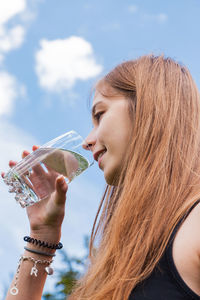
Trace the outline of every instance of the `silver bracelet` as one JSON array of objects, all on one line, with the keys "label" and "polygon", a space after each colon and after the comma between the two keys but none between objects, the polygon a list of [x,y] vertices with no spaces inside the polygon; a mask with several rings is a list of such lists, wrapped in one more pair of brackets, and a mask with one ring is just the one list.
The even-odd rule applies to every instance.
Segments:
[{"label": "silver bracelet", "polygon": [[24,247],[25,250],[32,253],[39,254],[40,255],[53,257],[57,255],[49,253],[48,253],[40,251],[33,249],[27,248],[29,247]]},{"label": "silver bracelet", "polygon": [[19,291],[17,287],[17,283],[18,281],[20,268],[23,261],[30,261],[34,263],[33,268],[32,266],[30,274],[32,276],[33,274],[36,278],[37,276],[38,271],[37,267],[37,264],[46,264],[47,266],[46,268],[45,266],[45,271],[48,275],[52,275],[53,273],[53,268],[50,267],[50,265],[53,261],[54,260],[48,261],[50,260],[36,260],[35,258],[24,256],[22,255],[19,260],[17,269],[15,279],[14,285],[10,290],[10,294],[14,296],[18,294]]}]

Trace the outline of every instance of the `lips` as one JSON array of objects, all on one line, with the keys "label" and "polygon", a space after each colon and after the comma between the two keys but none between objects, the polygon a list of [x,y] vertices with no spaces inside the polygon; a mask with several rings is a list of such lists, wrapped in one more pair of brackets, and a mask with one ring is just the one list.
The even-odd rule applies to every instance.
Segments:
[{"label": "lips", "polygon": [[99,162],[100,159],[107,150],[105,148],[103,149],[98,151],[93,154],[95,155],[93,155],[95,160]]},{"label": "lips", "polygon": [[102,168],[102,164],[101,164],[103,157],[106,152],[107,151],[104,151],[99,155],[98,160],[98,165],[101,170]]}]

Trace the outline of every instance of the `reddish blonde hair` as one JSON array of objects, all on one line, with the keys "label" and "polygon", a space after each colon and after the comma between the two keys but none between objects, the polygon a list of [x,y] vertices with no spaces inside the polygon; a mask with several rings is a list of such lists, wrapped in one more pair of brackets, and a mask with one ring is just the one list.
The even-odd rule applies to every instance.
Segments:
[{"label": "reddish blonde hair", "polygon": [[[127,152],[127,157],[118,187],[108,186],[98,212],[97,217],[104,202],[104,204],[98,225],[96,217],[91,237],[90,254],[90,263],[86,273],[69,299],[84,300],[127,300],[132,290],[140,282],[149,276],[163,254],[171,233],[177,223],[195,201],[200,198],[200,100],[197,88],[188,70],[171,59],[158,56],[149,55],[120,64],[101,80],[97,87],[102,94],[108,96],[114,91],[126,97],[128,101],[133,122],[132,134],[130,147]],[[97,237],[100,241],[98,247],[94,251],[94,243]]]}]

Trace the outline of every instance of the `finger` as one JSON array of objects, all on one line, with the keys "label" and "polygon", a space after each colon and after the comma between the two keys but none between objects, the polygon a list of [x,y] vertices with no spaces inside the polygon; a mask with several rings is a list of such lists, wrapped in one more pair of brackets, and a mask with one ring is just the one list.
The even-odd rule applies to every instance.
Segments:
[{"label": "finger", "polygon": [[25,150],[22,152],[22,158],[23,158],[29,155],[31,153],[29,151]]},{"label": "finger", "polygon": [[65,180],[63,175],[59,176],[58,176],[56,180],[56,189],[55,202],[58,204],[64,204],[66,199],[66,193],[68,189],[68,186]]},{"label": "finger", "polygon": [[18,163],[12,160],[9,161],[9,166],[12,168],[13,167]]},{"label": "finger", "polygon": [[38,149],[39,149],[40,146],[34,145],[33,144],[32,150],[35,151]]},{"label": "finger", "polygon": [[4,179],[5,173],[6,172],[1,172],[2,179],[3,177]]},{"label": "finger", "polygon": [[44,169],[41,165],[40,163],[36,164],[32,169],[32,170],[34,174],[34,175],[38,175],[43,176],[41,175],[46,175],[46,173]]},{"label": "finger", "polygon": [[[44,174],[46,173],[44,169],[39,162],[38,164],[34,166],[33,171],[35,175],[41,174],[39,175]],[[33,145],[32,150],[35,151],[39,149],[41,147],[37,145]]]},{"label": "finger", "polygon": [[[44,170],[39,163],[38,164],[34,166],[33,171],[36,173],[34,174],[39,174],[44,173]],[[30,154],[30,152],[26,150],[25,149],[22,153],[22,158],[24,158]],[[32,147],[33,151],[37,150],[37,149],[40,147],[35,145]]]}]

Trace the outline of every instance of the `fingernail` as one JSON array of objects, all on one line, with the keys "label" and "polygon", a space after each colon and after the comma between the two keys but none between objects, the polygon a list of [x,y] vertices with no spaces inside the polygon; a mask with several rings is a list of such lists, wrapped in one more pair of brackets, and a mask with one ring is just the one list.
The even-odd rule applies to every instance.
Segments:
[{"label": "fingernail", "polygon": [[35,150],[39,148],[39,146],[35,145],[33,145],[32,149]]},{"label": "fingernail", "polygon": [[58,178],[58,180],[61,182],[59,183],[64,183],[65,181],[64,176],[63,175],[59,175]]}]

